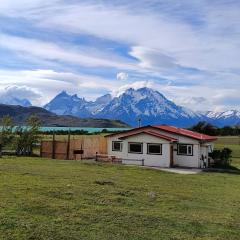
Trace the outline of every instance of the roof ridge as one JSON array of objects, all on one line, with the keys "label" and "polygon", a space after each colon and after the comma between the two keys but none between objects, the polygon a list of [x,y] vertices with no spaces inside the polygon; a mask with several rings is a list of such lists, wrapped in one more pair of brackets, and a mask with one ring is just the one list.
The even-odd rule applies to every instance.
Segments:
[{"label": "roof ridge", "polygon": [[218,139],[216,137],[205,134],[200,133],[190,130],[182,128],[174,127],[176,126],[164,125],[156,125],[152,127],[154,127],[162,130],[165,131],[181,135],[189,137],[200,140],[207,140],[212,141],[210,140],[214,140]]}]

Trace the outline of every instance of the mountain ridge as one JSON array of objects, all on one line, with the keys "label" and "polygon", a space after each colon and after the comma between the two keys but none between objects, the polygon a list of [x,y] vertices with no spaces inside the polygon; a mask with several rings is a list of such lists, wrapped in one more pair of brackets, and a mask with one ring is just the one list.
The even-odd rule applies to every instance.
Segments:
[{"label": "mountain ridge", "polygon": [[81,119],[77,117],[66,115],[58,116],[58,115],[48,111],[44,108],[32,106],[30,107],[26,107],[11,105],[0,104],[0,119],[4,116],[9,116],[12,118],[14,125],[25,125],[27,118],[32,115],[36,115],[40,119],[42,126],[47,127],[57,126],[62,127],[88,127],[111,128],[121,128],[130,127],[124,123],[119,120],[99,119],[95,119],[87,118]]},{"label": "mountain ridge", "polygon": [[[214,116],[214,112],[210,111],[206,113],[195,112],[185,107],[179,106],[165,97],[162,93],[147,87],[136,89],[130,88],[118,96],[112,97],[109,93],[96,99],[96,101],[87,101],[83,98],[78,97],[76,94],[71,96],[65,92],[63,97],[59,100],[57,96],[50,101],[45,107],[48,110],[59,114],[60,113],[59,109],[63,108],[63,112],[78,117],[104,118],[111,119],[119,119],[135,127],[138,119],[141,118],[143,125],[154,124],[170,124],[182,127],[187,127],[195,124],[200,121],[205,121],[219,126],[240,124],[240,111],[232,110],[232,115],[227,113],[228,111],[220,113],[216,116]],[[70,103],[72,98],[76,99],[72,104]],[[67,98],[67,100],[63,98]]]}]

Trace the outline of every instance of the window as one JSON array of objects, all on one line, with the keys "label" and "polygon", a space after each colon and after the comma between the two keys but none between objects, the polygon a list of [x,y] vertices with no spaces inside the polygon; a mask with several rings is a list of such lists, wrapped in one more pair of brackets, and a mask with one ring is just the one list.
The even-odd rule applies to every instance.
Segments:
[{"label": "window", "polygon": [[117,151],[121,152],[122,150],[122,142],[118,141],[113,141],[112,144],[112,151]]},{"label": "window", "polygon": [[162,144],[149,143],[148,145],[147,143],[147,147],[148,151],[147,153],[151,155],[161,155],[162,153]]},{"label": "window", "polygon": [[143,153],[142,148],[143,150],[143,144],[141,143],[128,143],[128,152],[130,153],[141,154]]},{"label": "window", "polygon": [[185,155],[192,156],[193,154],[193,145],[191,144],[178,144],[178,155]]}]

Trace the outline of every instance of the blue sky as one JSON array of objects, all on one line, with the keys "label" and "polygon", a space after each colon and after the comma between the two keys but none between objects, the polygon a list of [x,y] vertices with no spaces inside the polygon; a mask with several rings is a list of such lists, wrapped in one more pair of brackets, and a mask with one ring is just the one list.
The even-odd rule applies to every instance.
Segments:
[{"label": "blue sky", "polygon": [[240,97],[240,2],[236,0],[168,0],[140,0],[136,1],[118,0],[51,0],[47,1],[37,0],[0,0],[0,100],[7,94],[13,94],[21,98],[25,97],[29,99],[36,105],[43,105],[59,92],[65,90],[72,94],[76,93],[88,99],[94,99],[99,96],[106,93],[118,94],[130,87],[138,88],[144,86],[148,86],[158,90],[176,103],[197,110],[216,110],[239,109]]}]

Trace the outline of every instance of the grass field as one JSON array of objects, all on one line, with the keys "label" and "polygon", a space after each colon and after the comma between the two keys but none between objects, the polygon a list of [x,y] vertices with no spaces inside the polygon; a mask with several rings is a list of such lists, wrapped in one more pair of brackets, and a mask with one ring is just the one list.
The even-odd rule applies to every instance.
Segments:
[{"label": "grass field", "polygon": [[215,145],[215,148],[218,149],[223,149],[225,147],[229,148],[233,151],[232,154],[232,165],[236,166],[236,167],[240,168],[240,137],[234,136],[228,136],[226,137],[218,137],[218,139]]},{"label": "grass field", "polygon": [[60,161],[35,158],[17,158],[5,157],[0,160],[0,239],[9,240],[28,239],[45,240],[98,239],[102,240],[109,239],[128,239],[132,240],[151,239],[207,239],[229,239],[239,240],[240,232],[240,175],[224,173],[203,173],[195,175],[180,175],[136,167],[68,161]]}]

